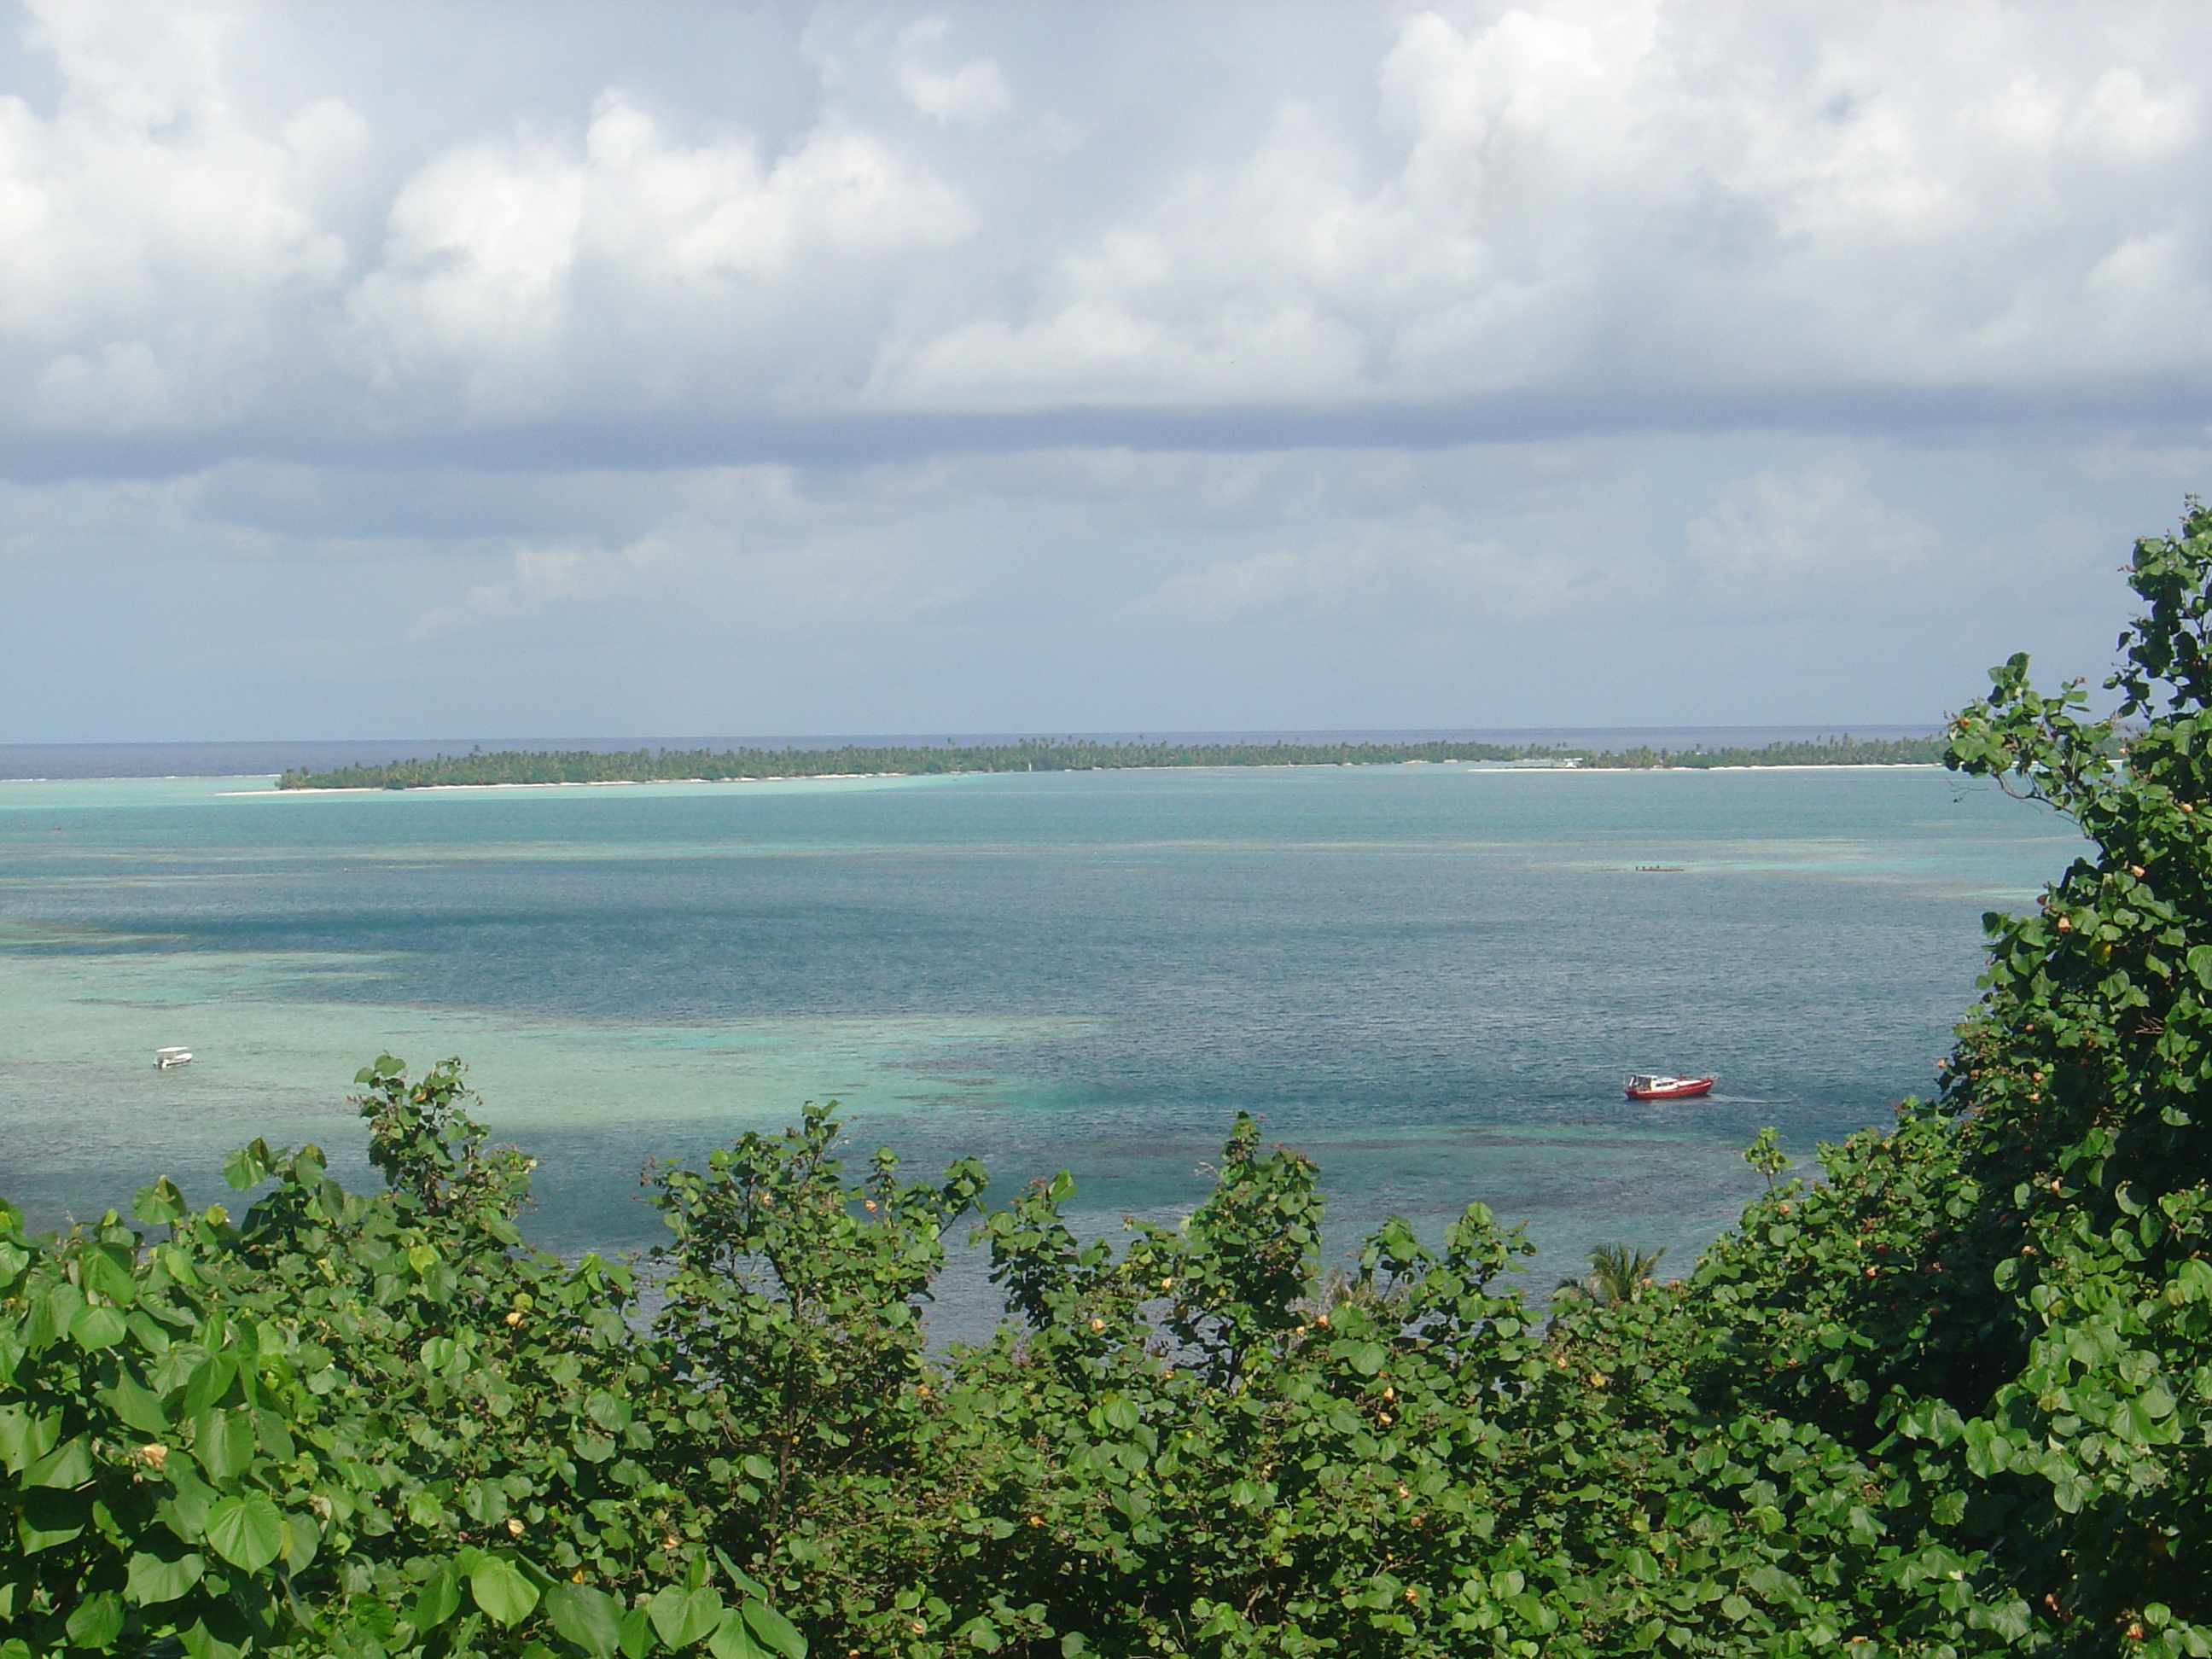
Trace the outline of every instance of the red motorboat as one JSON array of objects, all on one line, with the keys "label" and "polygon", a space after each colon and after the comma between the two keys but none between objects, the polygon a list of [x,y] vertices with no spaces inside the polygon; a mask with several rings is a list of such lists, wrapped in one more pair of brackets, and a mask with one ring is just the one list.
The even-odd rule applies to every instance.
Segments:
[{"label": "red motorboat", "polygon": [[1691,1098],[1708,1094],[1717,1082],[1715,1076],[1688,1078],[1667,1075],[1639,1073],[1631,1075],[1626,1081],[1625,1091],[1628,1097],[1638,1100],[1665,1100]]}]

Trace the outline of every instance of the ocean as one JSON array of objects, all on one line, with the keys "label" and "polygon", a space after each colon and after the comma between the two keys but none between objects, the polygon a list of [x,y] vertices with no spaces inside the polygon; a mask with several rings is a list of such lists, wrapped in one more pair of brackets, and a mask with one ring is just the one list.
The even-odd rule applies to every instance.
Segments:
[{"label": "ocean", "polygon": [[[0,1191],[42,1225],[94,1214],[165,1171],[198,1201],[234,1200],[218,1174],[224,1151],[250,1138],[321,1144],[343,1178],[367,1180],[350,1079],[377,1054],[465,1060],[487,1123],[543,1158],[527,1231],[551,1249],[645,1249],[660,1233],[639,1191],[641,1168],[795,1121],[802,1101],[837,1099],[854,1155],[888,1143],[921,1169],[970,1153],[988,1163],[1000,1202],[1029,1176],[1071,1169],[1085,1228],[1187,1212],[1237,1110],[1320,1163],[1335,1254],[1394,1211],[1432,1236],[1470,1199],[1530,1228],[1539,1295],[1602,1241],[1662,1248],[1680,1272],[1759,1185],[1738,1153],[1767,1124],[1798,1158],[1927,1091],[1981,966],[1982,913],[2023,904],[2081,848],[2071,827],[2040,809],[1931,769],[1582,772],[1414,765],[324,794],[277,793],[265,777],[61,779],[0,785]],[[1622,1098],[1622,1074],[1639,1069],[1717,1071],[1708,1099],[1645,1106]],[[949,1275],[938,1317],[957,1334],[988,1324],[989,1297],[969,1260]],[[157,1073],[154,1048],[190,1045],[192,1066]]]}]

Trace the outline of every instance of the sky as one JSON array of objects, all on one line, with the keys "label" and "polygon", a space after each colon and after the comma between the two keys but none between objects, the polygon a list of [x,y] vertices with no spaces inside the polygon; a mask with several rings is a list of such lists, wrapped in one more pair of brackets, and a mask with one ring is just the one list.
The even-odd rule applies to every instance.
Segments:
[{"label": "sky", "polygon": [[2201,5],[1542,0],[1526,5],[1012,0],[988,4],[187,3],[0,4],[0,743],[336,738],[1933,724],[2018,649],[2048,678],[2103,673],[2129,605],[2118,567],[2212,481],[2212,13]]}]

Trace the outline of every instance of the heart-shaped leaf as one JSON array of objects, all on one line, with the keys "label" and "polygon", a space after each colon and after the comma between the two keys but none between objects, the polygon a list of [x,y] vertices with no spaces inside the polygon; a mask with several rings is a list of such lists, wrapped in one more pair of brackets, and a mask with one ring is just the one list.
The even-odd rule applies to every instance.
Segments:
[{"label": "heart-shaped leaf", "polygon": [[89,1351],[112,1347],[122,1340],[129,1328],[122,1313],[112,1307],[87,1305],[77,1310],[70,1321],[68,1332],[79,1346]]},{"label": "heart-shaped leaf", "polygon": [[247,1146],[234,1150],[224,1161],[223,1172],[226,1182],[235,1189],[244,1191],[254,1186],[269,1173],[273,1157],[264,1140],[258,1139]]},{"label": "heart-shaped leaf", "polygon": [[180,1634],[181,1642],[190,1659],[242,1659],[251,1638],[250,1627],[236,1628],[241,1622],[234,1610],[225,1609],[216,1615],[225,1632],[240,1638],[234,1641],[211,1629],[204,1620],[197,1621]]},{"label": "heart-shaped leaf", "polygon": [[112,1590],[103,1590],[86,1597],[69,1614],[64,1626],[71,1645],[101,1650],[110,1648],[122,1632],[125,1609],[119,1595]]},{"label": "heart-shaped leaf", "polygon": [[684,1648],[712,1634],[721,1623],[725,1609],[720,1596],[713,1589],[704,1587],[687,1592],[672,1585],[661,1589],[648,1603],[652,1621],[664,1644],[671,1648]]},{"label": "heart-shaped leaf", "polygon": [[190,1590],[202,1577],[204,1566],[204,1558],[197,1553],[187,1553],[170,1560],[143,1552],[133,1554],[129,1562],[125,1595],[130,1601],[144,1607],[177,1599]]},{"label": "heart-shaped leaf", "polygon": [[209,1410],[194,1418],[194,1455],[213,1480],[233,1481],[253,1464],[256,1440],[250,1418],[245,1413]]},{"label": "heart-shaped leaf", "polygon": [[205,1539],[225,1559],[249,1572],[258,1572],[275,1560],[285,1546],[285,1531],[283,1516],[275,1503],[264,1493],[252,1492],[220,1499],[210,1508],[204,1527]]},{"label": "heart-shaped leaf", "polygon": [[452,1617],[460,1604],[457,1574],[451,1565],[442,1565],[423,1583],[417,1595],[411,1620],[419,1632],[428,1632]]},{"label": "heart-shaped leaf", "polygon": [[160,1397],[125,1373],[103,1398],[125,1425],[143,1433],[158,1437],[167,1435],[171,1426],[167,1413],[162,1410]]},{"label": "heart-shaped leaf", "polygon": [[132,1209],[134,1218],[150,1225],[175,1223],[186,1212],[182,1193],[167,1176],[162,1176],[135,1194]]},{"label": "heart-shaped leaf", "polygon": [[547,1611],[558,1633],[596,1659],[611,1659],[618,1650],[621,1631],[620,1611],[613,1598],[605,1592],[590,1586],[558,1583],[547,1591],[544,1599]]},{"label": "heart-shaped leaf", "polygon": [[83,1532],[90,1518],[91,1504],[86,1494],[53,1491],[35,1491],[27,1493],[16,1517],[16,1535],[21,1550],[27,1555],[73,1540]]},{"label": "heart-shaped leaf", "polygon": [[487,1614],[502,1625],[513,1626],[526,1616],[537,1607],[540,1594],[514,1561],[499,1555],[486,1555],[477,1561],[470,1573],[470,1588],[476,1602]]},{"label": "heart-shaped leaf", "polygon": [[770,1653],[757,1642],[739,1612],[733,1609],[726,1613],[723,1620],[709,1638],[708,1650],[714,1659],[774,1659]]},{"label": "heart-shaped leaf", "polygon": [[95,1291],[120,1306],[131,1306],[136,1300],[137,1288],[130,1267],[104,1248],[87,1250],[79,1265],[83,1287]]},{"label": "heart-shaped leaf", "polygon": [[86,1437],[81,1435],[64,1443],[29,1465],[23,1474],[23,1486],[71,1491],[87,1483],[93,1476],[89,1445]]},{"label": "heart-shaped leaf", "polygon": [[313,1561],[319,1548],[321,1539],[320,1527],[311,1513],[295,1510],[284,1516],[285,1540],[283,1553],[286,1569],[295,1574],[301,1573]]}]

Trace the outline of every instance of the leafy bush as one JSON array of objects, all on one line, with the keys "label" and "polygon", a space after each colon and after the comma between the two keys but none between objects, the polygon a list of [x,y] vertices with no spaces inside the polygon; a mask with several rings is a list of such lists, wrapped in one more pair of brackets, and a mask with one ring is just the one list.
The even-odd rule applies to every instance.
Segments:
[{"label": "leafy bush", "polygon": [[672,1481],[664,1444],[681,1396],[659,1346],[633,1329],[630,1273],[589,1256],[573,1267],[522,1249],[514,1219],[526,1190],[526,1159],[484,1148],[451,1062],[413,1084],[388,1056],[362,1073],[372,1156],[394,1184],[370,1198],[341,1190],[313,1147],[277,1155],[258,1142],[234,1156],[225,1174],[241,1190],[272,1182],[235,1224],[220,1205],[194,1212],[166,1179],[138,1195],[136,1232],[112,1213],[58,1237],[27,1238],[12,1210],[0,1218],[0,1460],[11,1536],[0,1548],[1,1653],[157,1651],[173,1643],[197,1659],[252,1652],[356,1655],[676,1651],[708,1635],[722,1657],[805,1649],[752,1583],[707,1551],[699,1497]]},{"label": "leafy bush", "polygon": [[[1388,1221],[1346,1270],[1321,1275],[1316,1169],[1238,1118],[1210,1196],[1176,1229],[1136,1224],[1121,1249],[1074,1235],[1064,1173],[984,1212],[980,1166],[913,1181],[885,1151],[848,1181],[830,1109],[651,1180],[671,1234],[642,1286],[626,1267],[534,1254],[517,1232],[529,1161],[485,1145],[452,1062],[414,1081],[388,1057],[360,1075],[380,1194],[342,1192],[314,1150],[244,1149],[225,1173],[257,1197],[237,1223],[160,1182],[120,1218],[35,1240],[0,1216],[1,1652],[628,1655],[1445,1655],[2212,1653],[2212,1177],[2202,1123],[2212,1064],[2212,515],[2192,501],[2179,535],[2139,543],[2130,578],[2148,611],[2123,639],[2115,716],[2094,720],[2080,685],[2039,694],[2016,657],[1949,726],[1948,762],[2069,815],[2094,844],[2024,916],[1989,916],[1990,966],[1934,1100],[1820,1152],[1822,1181],[1795,1181],[1771,1131],[1746,1152],[1769,1188],[1680,1282],[1652,1283],[1655,1257],[1610,1246],[1585,1289],[1537,1311],[1509,1283],[1528,1246],[1474,1204],[1432,1245]],[[930,1355],[919,1316],[951,1231],[971,1217],[1010,1315],[989,1342]]]}]

